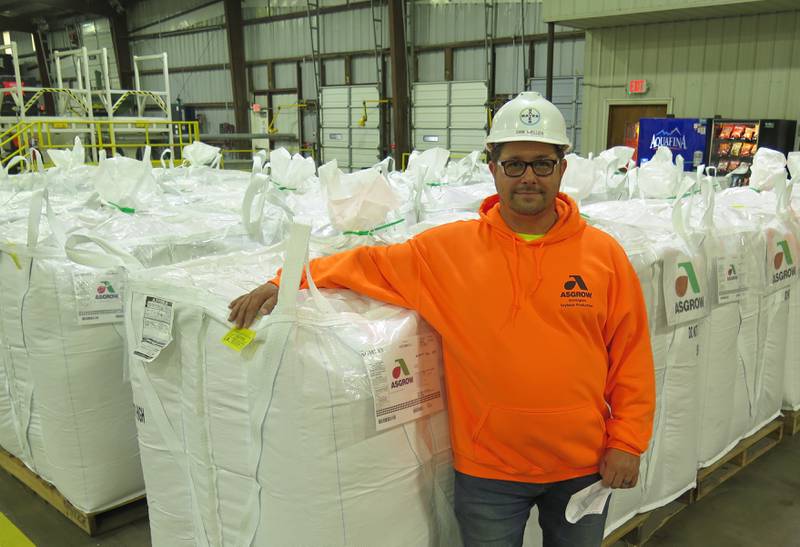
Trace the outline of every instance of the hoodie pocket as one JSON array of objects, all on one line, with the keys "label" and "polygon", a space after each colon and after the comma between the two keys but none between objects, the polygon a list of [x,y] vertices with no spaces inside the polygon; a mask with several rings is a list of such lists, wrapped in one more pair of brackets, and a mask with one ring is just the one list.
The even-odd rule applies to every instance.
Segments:
[{"label": "hoodie pocket", "polygon": [[580,469],[598,465],[605,446],[605,422],[601,414],[592,404],[577,407],[550,409],[522,409],[493,406],[488,409],[473,436],[475,462],[495,468],[509,474],[547,474],[568,469]]}]

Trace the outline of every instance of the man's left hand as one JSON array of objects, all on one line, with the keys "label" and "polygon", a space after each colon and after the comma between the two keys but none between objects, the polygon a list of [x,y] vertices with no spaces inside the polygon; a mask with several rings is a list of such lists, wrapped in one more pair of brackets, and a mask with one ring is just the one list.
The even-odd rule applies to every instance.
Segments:
[{"label": "man's left hand", "polygon": [[637,484],[640,464],[640,457],[618,449],[608,447],[600,463],[599,473],[602,477],[604,486],[616,489],[620,488],[625,489],[633,488]]}]

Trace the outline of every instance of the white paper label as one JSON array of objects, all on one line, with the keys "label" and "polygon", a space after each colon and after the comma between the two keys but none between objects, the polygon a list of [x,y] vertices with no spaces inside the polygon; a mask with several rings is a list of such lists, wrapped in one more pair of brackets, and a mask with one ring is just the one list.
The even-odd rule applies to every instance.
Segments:
[{"label": "white paper label", "polygon": [[794,239],[789,233],[784,233],[770,229],[767,234],[767,252],[765,265],[766,269],[767,291],[772,292],[786,288],[793,283],[797,276],[797,251]]},{"label": "white paper label", "polygon": [[575,524],[582,518],[587,515],[594,514],[603,514],[607,500],[612,493],[612,488],[603,486],[602,481],[599,481],[587,487],[572,495],[565,510],[565,516],[568,522]]},{"label": "white paper label", "polygon": [[384,348],[377,348],[362,352],[369,375],[374,397],[376,430],[381,431],[441,411],[443,406],[441,379],[441,352],[438,338],[434,333],[406,338],[395,345]]},{"label": "white paper label", "polygon": [[680,251],[674,250],[664,256],[663,287],[668,325],[673,326],[684,322],[697,320],[707,315],[709,311],[705,286],[705,267],[698,258],[692,258]]},{"label": "white paper label", "polygon": [[76,300],[77,321],[79,325],[88,325],[114,323],[124,321],[124,303],[121,295],[124,287],[124,275],[120,272],[92,273],[73,273],[73,284]]},{"label": "white paper label", "polygon": [[747,289],[747,281],[745,278],[745,263],[743,258],[739,255],[730,255],[716,258],[717,290],[717,303],[722,304],[734,302],[738,302]]},{"label": "white paper label", "polygon": [[172,340],[172,328],[174,312],[172,302],[152,296],[146,296],[143,318],[141,339],[134,351],[134,355],[149,363],[153,361]]}]

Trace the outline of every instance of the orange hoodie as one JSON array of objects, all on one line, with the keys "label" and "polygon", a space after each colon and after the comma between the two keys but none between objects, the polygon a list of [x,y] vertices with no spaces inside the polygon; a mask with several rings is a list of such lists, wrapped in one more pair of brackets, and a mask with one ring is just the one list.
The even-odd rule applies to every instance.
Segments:
[{"label": "orange hoodie", "polygon": [[554,482],[595,473],[607,446],[638,455],[646,449],[651,435],[655,398],[654,373],[645,306],[638,279],[621,246],[609,235],[585,224],[571,198],[559,193],[556,204],[559,220],[543,238],[530,242],[521,241],[501,219],[497,195],[484,200],[480,220],[456,222],[433,228],[402,244],[382,247],[364,247],[311,261],[311,273],[319,287],[348,289],[388,303],[416,310],[442,335],[451,432],[456,470],[469,475],[486,478],[539,483]]}]

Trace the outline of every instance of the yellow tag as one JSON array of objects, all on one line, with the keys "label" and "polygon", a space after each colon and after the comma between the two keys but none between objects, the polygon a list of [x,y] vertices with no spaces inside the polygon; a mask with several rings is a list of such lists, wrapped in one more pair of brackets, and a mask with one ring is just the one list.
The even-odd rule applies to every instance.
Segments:
[{"label": "yellow tag", "polygon": [[15,264],[17,268],[17,269],[22,270],[22,267],[20,263],[19,258],[15,253],[8,253],[11,258]]},{"label": "yellow tag", "polygon": [[51,127],[58,129],[64,129],[68,128],[68,123],[64,122],[53,122]]},{"label": "yellow tag", "polygon": [[242,351],[243,349],[253,341],[256,335],[255,331],[248,329],[243,329],[233,328],[221,340],[224,345],[238,352]]},{"label": "yellow tag", "polygon": [[149,122],[138,122],[134,124],[136,128],[146,128],[151,125]]}]

